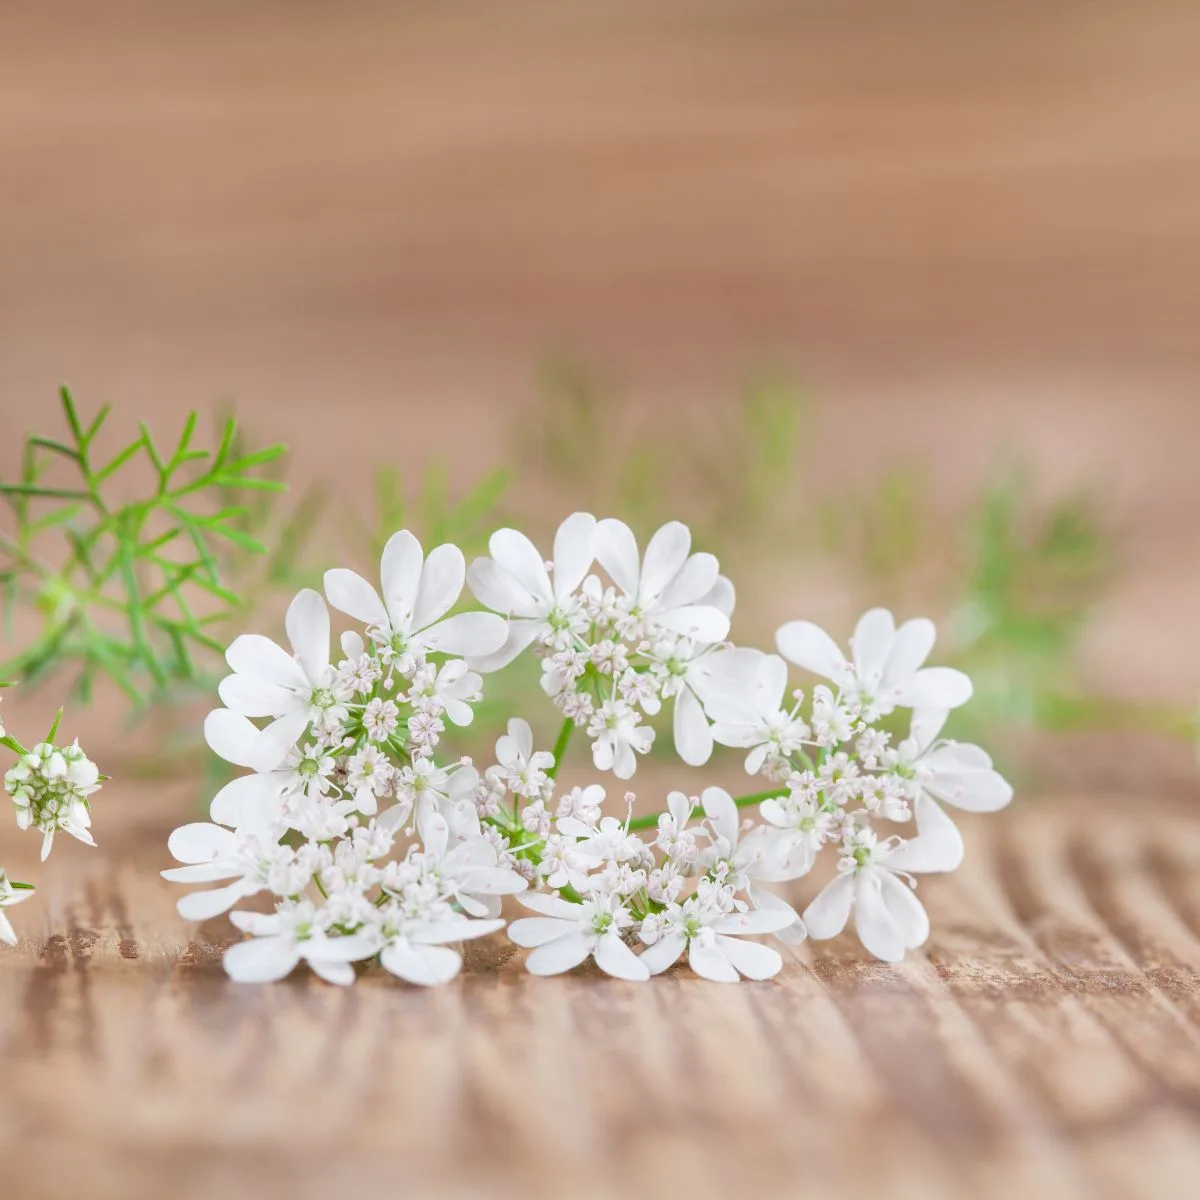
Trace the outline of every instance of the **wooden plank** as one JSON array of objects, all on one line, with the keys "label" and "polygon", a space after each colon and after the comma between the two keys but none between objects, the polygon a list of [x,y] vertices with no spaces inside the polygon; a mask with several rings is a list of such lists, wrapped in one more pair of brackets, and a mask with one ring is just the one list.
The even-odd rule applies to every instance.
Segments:
[{"label": "wooden plank", "polygon": [[848,938],[791,952],[784,974],[774,983],[721,988],[677,971],[647,987],[619,984],[590,971],[546,982],[525,975],[520,953],[499,937],[471,947],[460,983],[427,993],[375,973],[343,992],[301,974],[275,988],[241,988],[226,981],[218,957],[231,932],[222,920],[191,928],[173,913],[175,890],[155,877],[169,823],[134,788],[115,798],[117,838],[92,853],[55,853],[43,884],[41,916],[27,904],[21,946],[0,958],[0,1034],[6,1082],[0,1102],[0,1181],[25,1194],[65,1195],[82,1185],[121,1197],[259,1193],[288,1186],[294,1196],[325,1195],[352,1171],[367,1195],[405,1194],[575,1196],[690,1190],[699,1194],[948,1196],[1187,1197],[1200,1164],[1200,891],[1200,819],[1188,811],[1063,801],[1026,804],[969,830],[969,870],[920,884],[935,921],[930,945],[898,968],[870,962]]}]

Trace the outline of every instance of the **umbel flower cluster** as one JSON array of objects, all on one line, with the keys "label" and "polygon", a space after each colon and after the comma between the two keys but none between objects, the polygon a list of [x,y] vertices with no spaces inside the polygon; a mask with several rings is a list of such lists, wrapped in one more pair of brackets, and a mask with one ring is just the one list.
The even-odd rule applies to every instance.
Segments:
[{"label": "umbel flower cluster", "polygon": [[[76,742],[61,748],[54,744],[62,714],[60,710],[45,741],[28,750],[0,725],[0,744],[18,755],[18,761],[4,775],[4,786],[14,805],[17,827],[22,830],[35,829],[42,833],[41,861],[49,857],[56,832],[62,831],[90,846],[95,844],[91,834],[91,796],[99,789],[104,778]],[[29,899],[35,890],[32,884],[10,880],[5,870],[0,867],[0,939],[15,946],[18,938],[4,909]]]},{"label": "umbel flower cluster", "polygon": [[[914,876],[953,870],[963,859],[963,841],[943,805],[988,812],[1008,804],[1012,792],[981,749],[940,739],[948,712],[971,698],[971,682],[960,671],[924,665],[934,645],[934,625],[873,609],[858,622],[848,654],[811,622],[793,621],[778,630],[776,655],[728,642],[735,591],[710,554],[692,552],[689,530],[677,522],[658,529],[642,553],[627,525],[577,512],[559,527],[549,560],[517,530],[501,528],[469,571],[458,548],[442,544],[426,555],[411,532],[397,532],[383,551],[380,588],[350,570],[330,570],[320,593],[302,590],[286,612],[287,649],[260,635],[241,635],[229,646],[220,707],[205,720],[208,745],[226,760],[247,770],[213,798],[209,822],[184,825],[170,837],[170,881],[206,886],[179,899],[181,915],[199,921],[225,913],[248,937],[226,950],[225,968],[236,981],[281,979],[303,960],[330,983],[349,984],[369,960],[413,984],[446,983],[461,968],[460,944],[502,929],[501,898],[510,894],[530,914],[507,927],[534,975],[564,972],[590,959],[611,976],[642,981],[684,959],[697,974],[717,981],[769,978],[783,967],[779,950],[754,938],[769,936],[784,943],[836,936],[850,921],[868,952],[890,963],[924,942],[930,929]],[[526,653],[540,659],[542,688],[563,719],[554,748],[539,747],[525,718],[511,717],[487,766],[445,753],[449,727],[470,725],[487,676]],[[612,805],[603,779],[631,779],[669,715],[675,754],[687,767],[703,767],[718,746],[739,750],[756,789],[736,798],[717,787],[671,792],[660,815],[633,817],[634,796],[618,783]],[[555,780],[568,744],[577,733],[588,741],[597,782],[562,790]],[[802,912],[786,894],[823,859],[830,868]],[[331,655],[331,609],[356,622]],[[820,679],[807,694],[791,686],[792,667]],[[486,610],[460,610],[465,585]],[[261,892],[271,911],[239,907]]]}]

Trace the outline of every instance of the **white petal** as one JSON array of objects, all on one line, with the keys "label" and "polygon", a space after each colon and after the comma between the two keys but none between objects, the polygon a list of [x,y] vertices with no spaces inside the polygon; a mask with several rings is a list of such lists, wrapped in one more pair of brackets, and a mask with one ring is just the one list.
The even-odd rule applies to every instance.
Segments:
[{"label": "white petal", "polygon": [[527,891],[527,882],[515,870],[497,866],[495,867],[477,867],[472,869],[466,878],[466,888],[470,893],[484,896],[493,895],[513,895]]},{"label": "white petal", "polygon": [[254,983],[272,982],[286,977],[299,961],[299,955],[290,939],[282,937],[268,937],[239,943],[226,950],[223,959],[226,972],[235,982]]},{"label": "white petal", "polygon": [[180,916],[187,920],[196,921],[204,921],[225,913],[236,903],[247,895],[247,890],[240,879],[238,882],[223,888],[192,893],[179,898],[176,906]]},{"label": "white petal", "polygon": [[795,621],[784,625],[776,633],[776,644],[780,654],[792,663],[823,677],[838,680],[844,679],[846,672],[846,658],[842,651],[827,633],[811,622]]},{"label": "white petal", "polygon": [[426,851],[436,859],[441,859],[445,854],[449,839],[449,824],[443,816],[434,810],[423,815],[420,821],[420,835]]},{"label": "white petal", "polygon": [[630,528],[621,521],[610,518],[598,522],[593,539],[596,559],[620,589],[632,597],[638,594],[641,570],[636,540]]},{"label": "white petal", "polygon": [[792,923],[796,916],[787,905],[785,908],[760,908],[726,914],[713,922],[712,927],[715,932],[731,936],[774,933]]},{"label": "white petal", "polygon": [[973,770],[964,772],[941,771],[923,783],[924,788],[934,798],[971,812],[992,812],[1003,808],[1012,800],[1013,788],[1003,777],[993,770]]},{"label": "white petal", "polygon": [[413,629],[423,629],[439,620],[452,608],[461,594],[465,579],[465,561],[460,548],[451,544],[444,544],[433,549],[429,554],[422,569],[413,618]]},{"label": "white petal", "polygon": [[388,620],[387,611],[376,589],[366,580],[354,571],[340,568],[326,571],[324,578],[325,591],[329,604],[335,609],[369,626],[386,624]]},{"label": "white petal", "polygon": [[574,922],[568,922],[552,917],[519,918],[508,925],[508,935],[515,944],[524,948],[535,948],[567,935],[575,930],[576,926]]},{"label": "white petal", "polygon": [[204,736],[209,747],[225,761],[244,767],[248,766],[251,747],[260,732],[248,718],[228,709],[218,708],[207,714],[204,724]]},{"label": "white petal", "polygon": [[548,600],[536,598],[508,569],[490,558],[480,558],[472,563],[467,574],[467,580],[472,592],[481,603],[500,614],[530,618],[537,617],[545,610]]},{"label": "white petal", "polygon": [[397,631],[407,632],[410,628],[420,583],[424,558],[421,544],[409,530],[401,530],[391,536],[385,546],[381,559],[381,572],[382,596],[390,622]]},{"label": "white petal", "polygon": [[415,944],[435,944],[449,942],[460,942],[487,936],[505,927],[505,921],[498,919],[481,920],[450,919],[426,924],[410,935],[409,940]]},{"label": "white petal", "polygon": [[962,672],[952,668],[936,667],[922,669],[897,686],[894,691],[897,703],[907,707],[925,709],[954,709],[967,702],[974,692],[970,679]]},{"label": "white petal", "polygon": [[595,942],[595,936],[576,931],[572,931],[557,939],[541,946],[533,951],[526,960],[526,968],[531,974],[543,976],[557,974],[570,970],[585,961],[591,953]]},{"label": "white petal", "polygon": [[340,986],[350,986],[355,982],[356,976],[352,967],[347,963],[308,959],[308,965],[321,979],[328,983]]},{"label": "white petal", "polygon": [[222,788],[210,802],[210,817],[213,822],[233,828],[243,825],[257,812],[276,814],[281,787],[278,777],[267,774],[253,774],[236,778]]},{"label": "white petal", "polygon": [[667,969],[677,961],[687,947],[687,939],[681,933],[668,933],[646,949],[640,956],[640,960],[653,976]]},{"label": "white petal", "polygon": [[339,641],[344,658],[359,659],[365,652],[365,643],[362,635],[352,630],[346,630],[340,636]]},{"label": "white petal", "polygon": [[411,983],[426,986],[437,986],[448,982],[458,974],[462,964],[462,958],[456,951],[444,946],[430,945],[414,946],[404,941],[397,941],[385,947],[380,955],[381,964],[391,973]]},{"label": "white petal", "polygon": [[907,840],[886,856],[886,868],[919,873],[954,871],[961,863],[964,855],[964,844],[960,833],[948,815],[929,797],[922,795],[917,799],[914,809],[918,831],[917,836]]},{"label": "white petal", "polygon": [[647,605],[657,602],[668,586],[683,568],[690,552],[691,536],[688,526],[676,521],[663,525],[652,537],[647,547],[642,566],[639,594],[640,599]]},{"label": "white petal", "polygon": [[272,771],[279,767],[292,749],[303,735],[309,724],[308,710],[294,710],[279,717],[260,732],[252,750],[249,765],[257,771],[264,772]]},{"label": "white petal", "polygon": [[717,946],[723,955],[741,975],[754,980],[763,980],[773,977],[782,969],[783,961],[779,953],[772,948],[758,943],[741,941],[736,938],[718,935],[716,939]]},{"label": "white petal", "polygon": [[595,518],[589,513],[577,512],[568,517],[559,528],[554,541],[553,558],[555,567],[553,581],[554,596],[561,601],[577,589],[594,562],[593,542],[596,524]]},{"label": "white petal", "polygon": [[222,863],[199,863],[197,864],[167,869],[160,872],[161,877],[170,882],[189,884],[206,883],[242,877],[244,872],[239,866]]},{"label": "white petal", "polygon": [[839,934],[846,926],[854,900],[855,888],[854,876],[849,873],[840,873],[822,889],[804,911],[803,920],[810,937],[820,940],[831,938]]},{"label": "white petal", "polygon": [[649,979],[650,972],[646,964],[642,963],[639,958],[622,940],[614,929],[598,937],[593,954],[597,964],[607,975],[624,980],[641,982]]},{"label": "white petal", "polygon": [[800,945],[807,937],[807,930],[801,918],[792,906],[780,897],[765,889],[752,883],[746,890],[751,902],[757,909],[787,914],[790,923],[775,931],[775,936],[787,945]]},{"label": "white petal", "polygon": [[705,813],[711,822],[716,833],[728,843],[730,847],[736,847],[738,842],[740,820],[737,806],[727,791],[717,787],[709,787],[704,790],[701,796],[701,802]]},{"label": "white petal", "polygon": [[681,759],[690,766],[701,766],[710,759],[713,748],[713,738],[707,718],[699,701],[690,689],[685,687],[676,698],[673,729],[675,748]]},{"label": "white petal", "polygon": [[896,632],[883,673],[883,687],[888,688],[904,681],[919,669],[931,653],[936,640],[936,629],[932,621],[923,618],[906,621]]},{"label": "white petal", "polygon": [[950,741],[938,747],[923,759],[924,765],[938,773],[990,770],[993,765],[990,756],[980,747],[973,744]]},{"label": "white petal", "polygon": [[730,618],[717,608],[698,605],[691,605],[652,613],[653,622],[656,626],[705,644],[720,642],[728,636],[730,625]]},{"label": "white petal", "polygon": [[519,897],[518,903],[528,910],[544,915],[574,922],[578,921],[581,910],[579,905],[543,892],[529,892]]},{"label": "white petal", "polygon": [[882,894],[882,871],[868,869],[859,872],[856,881],[854,910],[856,931],[864,947],[877,958],[886,962],[897,962],[903,959],[906,947],[903,935],[885,905]]},{"label": "white petal", "polygon": [[6,914],[0,911],[0,939],[6,943],[14,946],[18,944],[18,939],[14,929]]},{"label": "white petal", "polygon": [[448,618],[424,630],[418,639],[429,651],[466,657],[476,660],[495,653],[505,644],[509,626],[502,617],[492,613],[480,612],[464,612]]},{"label": "white petal", "polygon": [[[694,604],[713,603],[707,599],[717,586],[719,573],[719,563],[713,555],[706,553],[698,553],[687,559],[679,571],[662,592],[659,603],[663,608],[671,608]],[[717,606],[727,617],[732,612],[732,605],[723,606],[731,592],[731,584],[729,589],[722,589],[717,597],[724,603]]]},{"label": "white petal", "polygon": [[376,944],[365,935],[356,934],[345,936],[317,936],[301,945],[301,949],[304,957],[310,961],[333,962],[352,962],[375,956]]},{"label": "white petal", "polygon": [[893,922],[908,949],[914,949],[920,946],[927,940],[930,930],[929,920],[925,910],[912,889],[888,870],[880,871],[880,882],[882,899]]},{"label": "white petal", "polygon": [[472,670],[487,673],[502,669],[516,659],[533,641],[543,623],[539,620],[515,619],[509,622],[505,639],[502,645],[493,653],[481,656],[470,656],[468,663]]},{"label": "white petal", "polygon": [[320,593],[308,588],[301,590],[290,604],[285,617],[286,630],[297,659],[309,682],[314,685],[323,684],[325,671],[329,664],[330,644],[330,620],[328,610]]},{"label": "white petal", "polygon": [[527,721],[521,718],[511,718],[507,724],[507,734],[520,760],[528,761],[533,753],[533,739],[531,727]]},{"label": "white petal", "polygon": [[707,945],[697,939],[690,941],[688,956],[689,965],[695,973],[711,981],[737,983],[740,975],[718,946],[714,944]]},{"label": "white petal", "polygon": [[709,592],[699,598],[699,603],[715,607],[728,616],[732,615],[736,600],[736,591],[730,579],[719,575]]},{"label": "white petal", "polygon": [[543,557],[527,536],[517,530],[505,528],[495,531],[489,540],[489,549],[494,560],[508,571],[529,594],[547,604],[553,603],[553,592]]},{"label": "white petal", "polygon": [[235,672],[257,681],[285,688],[302,687],[307,683],[304,673],[293,657],[269,638],[255,634],[242,634],[233,641],[226,651],[226,660]]},{"label": "white petal", "polygon": [[[223,678],[218,685],[218,694],[223,704],[237,714],[249,717],[273,717],[296,706],[297,692],[250,676],[235,674]],[[293,663],[301,680],[297,688],[308,687],[298,664]]]},{"label": "white petal", "polygon": [[913,710],[910,729],[910,736],[916,745],[918,754],[923,754],[936,739],[941,732],[949,715],[948,710],[940,709],[923,708]]},{"label": "white petal", "polygon": [[203,822],[194,822],[178,827],[170,834],[167,845],[170,853],[180,862],[189,863],[212,862],[230,858],[237,853],[239,845],[238,837],[229,830],[217,825]]},{"label": "white petal", "polygon": [[851,649],[859,677],[873,684],[882,679],[895,636],[895,624],[891,612],[883,607],[867,611],[860,619],[851,640]]}]

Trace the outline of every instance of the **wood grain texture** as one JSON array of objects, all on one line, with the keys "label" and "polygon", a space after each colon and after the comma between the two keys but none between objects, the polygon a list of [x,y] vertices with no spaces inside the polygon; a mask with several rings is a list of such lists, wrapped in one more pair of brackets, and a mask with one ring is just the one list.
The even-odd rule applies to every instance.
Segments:
[{"label": "wood grain texture", "polygon": [[1200,818],[1194,811],[1067,799],[1023,805],[969,829],[969,869],[920,884],[935,924],[928,947],[897,968],[869,962],[849,938],[786,952],[786,971],[773,983],[722,988],[678,970],[646,987],[616,983],[588,969],[548,982],[526,976],[520,953],[499,936],[471,947],[458,984],[426,993],[375,972],[344,992],[302,973],[274,988],[244,988],[226,981],[218,956],[232,935],[224,920],[188,927],[172,910],[177,891],[157,878],[168,826],[145,795],[124,802],[124,830],[94,853],[55,853],[38,912],[26,905],[20,947],[0,957],[0,1044],[5,1071],[0,1113],[0,1180],[27,1195],[181,1196],[258,1195],[326,1196],[355,1182],[366,1196],[844,1195],[1025,1197],[1193,1197],[1200,1156]]}]

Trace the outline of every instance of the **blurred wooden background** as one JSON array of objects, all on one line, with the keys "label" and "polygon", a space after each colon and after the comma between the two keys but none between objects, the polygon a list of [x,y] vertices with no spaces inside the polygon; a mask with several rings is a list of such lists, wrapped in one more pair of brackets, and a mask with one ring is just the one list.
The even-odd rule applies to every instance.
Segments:
[{"label": "blurred wooden background", "polygon": [[[631,403],[699,423],[763,360],[793,364],[826,404],[830,474],[861,475],[897,453],[922,453],[946,495],[963,494],[1004,443],[1029,452],[1048,486],[1097,480],[1130,540],[1129,575],[1088,634],[1097,677],[1140,695],[1196,696],[1200,651],[1191,616],[1200,604],[1200,7],[1185,0],[995,5],[761,2],[348,4],[51,2],[0,7],[0,414],[10,431],[31,426],[67,377],[85,400],[160,421],[231,396],[256,429],[293,443],[298,482],[343,463],[346,495],[363,495],[362,446],[409,466],[452,446],[464,471],[496,455],[546,350],[571,346],[624,374]],[[1149,760],[1124,793],[1021,807],[973,831],[971,871],[927,885],[936,931],[928,950],[897,970],[865,964],[849,943],[800,951],[778,983],[726,992],[678,976],[637,992],[590,976],[530,986],[501,941],[474,949],[463,986],[427,996],[377,979],[347,995],[300,979],[267,992],[233,989],[215,961],[226,927],[187,928],[154,873],[191,794],[116,782],[101,795],[98,852],[61,846],[16,920],[25,940],[0,958],[0,1180],[29,1196],[320,1195],[361,1182],[363,1194],[759,1194],[1191,1197],[1197,1168],[1200,827],[1189,782],[1168,802]],[[50,698],[8,698],[9,723],[38,722]],[[117,750],[116,725],[101,712],[80,723]]]}]

